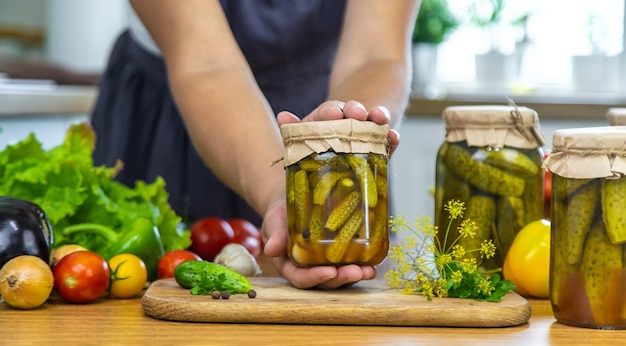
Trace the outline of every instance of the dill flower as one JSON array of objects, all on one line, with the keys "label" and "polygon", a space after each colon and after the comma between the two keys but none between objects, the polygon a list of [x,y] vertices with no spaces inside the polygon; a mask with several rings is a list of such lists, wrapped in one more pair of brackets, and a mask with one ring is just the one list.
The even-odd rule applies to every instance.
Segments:
[{"label": "dill flower", "polygon": [[462,219],[458,229],[458,235],[455,240],[448,237],[453,220],[462,218],[465,210],[465,203],[451,199],[444,207],[449,215],[449,222],[444,234],[437,236],[441,230],[433,225],[430,218],[423,216],[410,221],[402,214],[390,217],[389,224],[391,232],[407,232],[403,244],[391,246],[389,257],[396,263],[396,269],[391,269],[384,274],[385,280],[389,287],[402,289],[402,294],[420,294],[431,300],[436,297],[469,298],[497,302],[510,291],[516,288],[509,280],[501,280],[499,274],[483,272],[480,267],[482,261],[495,256],[496,248],[491,239],[482,242],[474,248],[466,248],[457,242],[463,238],[474,238],[478,232],[478,228],[474,220]]}]

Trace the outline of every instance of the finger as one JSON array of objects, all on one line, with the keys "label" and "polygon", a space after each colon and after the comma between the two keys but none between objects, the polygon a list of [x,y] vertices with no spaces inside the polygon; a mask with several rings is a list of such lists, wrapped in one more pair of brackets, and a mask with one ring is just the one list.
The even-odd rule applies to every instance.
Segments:
[{"label": "finger", "polygon": [[368,115],[368,119],[378,124],[389,124],[391,120],[391,114],[389,110],[385,107],[383,106],[376,106],[369,110]]},{"label": "finger", "polygon": [[343,114],[345,118],[350,118],[362,121],[368,120],[368,113],[364,105],[356,101],[353,100],[346,102],[346,103],[343,109]]},{"label": "finger", "polygon": [[344,117],[343,108],[344,110],[345,103],[340,101],[326,101],[318,107],[312,112],[303,119],[303,121],[313,121],[336,120],[343,119]]},{"label": "finger", "polygon": [[393,154],[399,146],[400,142],[400,133],[393,129],[391,129],[388,134],[389,154],[389,159],[391,158]]},{"label": "finger", "polygon": [[334,279],[337,275],[337,268],[330,266],[322,266],[307,268],[302,268],[298,267],[286,257],[278,257],[273,259],[275,265],[280,275],[291,283],[294,287],[302,289],[308,289],[319,285]]},{"label": "finger", "polygon": [[372,266],[368,266],[366,267],[362,267],[363,273],[363,279],[361,280],[371,280],[376,278],[377,272],[376,268]]},{"label": "finger", "polygon": [[300,122],[300,119],[294,114],[290,112],[286,111],[282,111],[278,113],[276,118],[279,125],[282,125],[292,123],[296,123]]},{"label": "finger", "polygon": [[337,277],[327,281],[321,284],[317,285],[318,288],[325,289],[334,289],[351,285],[365,279],[367,274],[367,279],[370,279],[373,272],[375,273],[373,267],[361,267],[357,265],[351,264],[353,265],[346,265],[338,268],[338,272]]}]

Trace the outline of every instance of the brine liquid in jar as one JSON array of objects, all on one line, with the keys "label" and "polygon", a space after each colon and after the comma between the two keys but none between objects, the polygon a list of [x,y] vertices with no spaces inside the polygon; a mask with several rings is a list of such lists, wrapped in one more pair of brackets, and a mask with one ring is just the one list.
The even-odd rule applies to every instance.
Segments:
[{"label": "brine liquid in jar", "polygon": [[287,167],[287,214],[289,233],[288,255],[296,263],[303,266],[356,264],[363,265],[375,265],[383,261],[387,254],[389,246],[388,225],[388,201],[386,168],[387,162],[385,156],[378,154],[337,154],[332,151],[319,154],[312,154],[296,164]]},{"label": "brine liquid in jar", "polygon": [[626,247],[626,171],[620,164],[626,157],[622,147],[626,140],[626,127],[610,126],[605,127],[559,130],[555,132],[552,150],[545,163],[552,173],[550,298],[554,315],[558,322],[574,326],[601,329],[626,329]]},{"label": "brine liquid in jar", "polygon": [[306,267],[326,265],[338,266],[347,264],[368,265],[379,265],[387,256],[389,249],[388,204],[387,140],[388,126],[366,121],[345,120],[311,122],[282,125],[281,130],[285,144],[285,159],[287,203],[288,243],[287,254],[297,266]]}]

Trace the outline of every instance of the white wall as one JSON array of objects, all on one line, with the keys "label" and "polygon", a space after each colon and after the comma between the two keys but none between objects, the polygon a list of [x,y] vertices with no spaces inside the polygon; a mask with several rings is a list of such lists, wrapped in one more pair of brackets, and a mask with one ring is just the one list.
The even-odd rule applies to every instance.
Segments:
[{"label": "white wall", "polygon": [[86,122],[89,117],[85,114],[78,114],[74,115],[64,114],[53,115],[48,114],[41,115],[10,117],[0,117],[0,150],[4,149],[6,145],[14,144],[27,138],[31,132],[35,133],[36,137],[43,145],[45,149],[49,149],[57,145],[62,144],[67,130],[74,123]]},{"label": "white wall", "polygon": [[47,37],[45,51],[45,55],[50,61],[70,67],[74,69],[89,72],[98,72],[104,69],[115,38],[127,24],[127,18],[125,12],[128,0],[54,0],[49,3],[46,15],[46,33]]}]

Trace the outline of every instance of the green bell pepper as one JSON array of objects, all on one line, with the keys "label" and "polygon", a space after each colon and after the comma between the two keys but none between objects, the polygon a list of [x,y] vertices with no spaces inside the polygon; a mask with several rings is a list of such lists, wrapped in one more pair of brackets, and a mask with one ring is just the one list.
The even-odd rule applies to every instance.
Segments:
[{"label": "green bell pepper", "polygon": [[116,255],[123,253],[134,254],[143,260],[146,265],[148,273],[148,280],[153,281],[158,278],[157,273],[158,262],[165,252],[158,229],[151,221],[145,218],[138,218],[125,225],[119,233],[103,225],[92,223],[85,223],[73,225],[63,229],[63,234],[68,235],[81,232],[89,232],[104,237],[107,241],[109,245],[104,249],[100,251],[95,250],[108,261],[110,259]]}]

